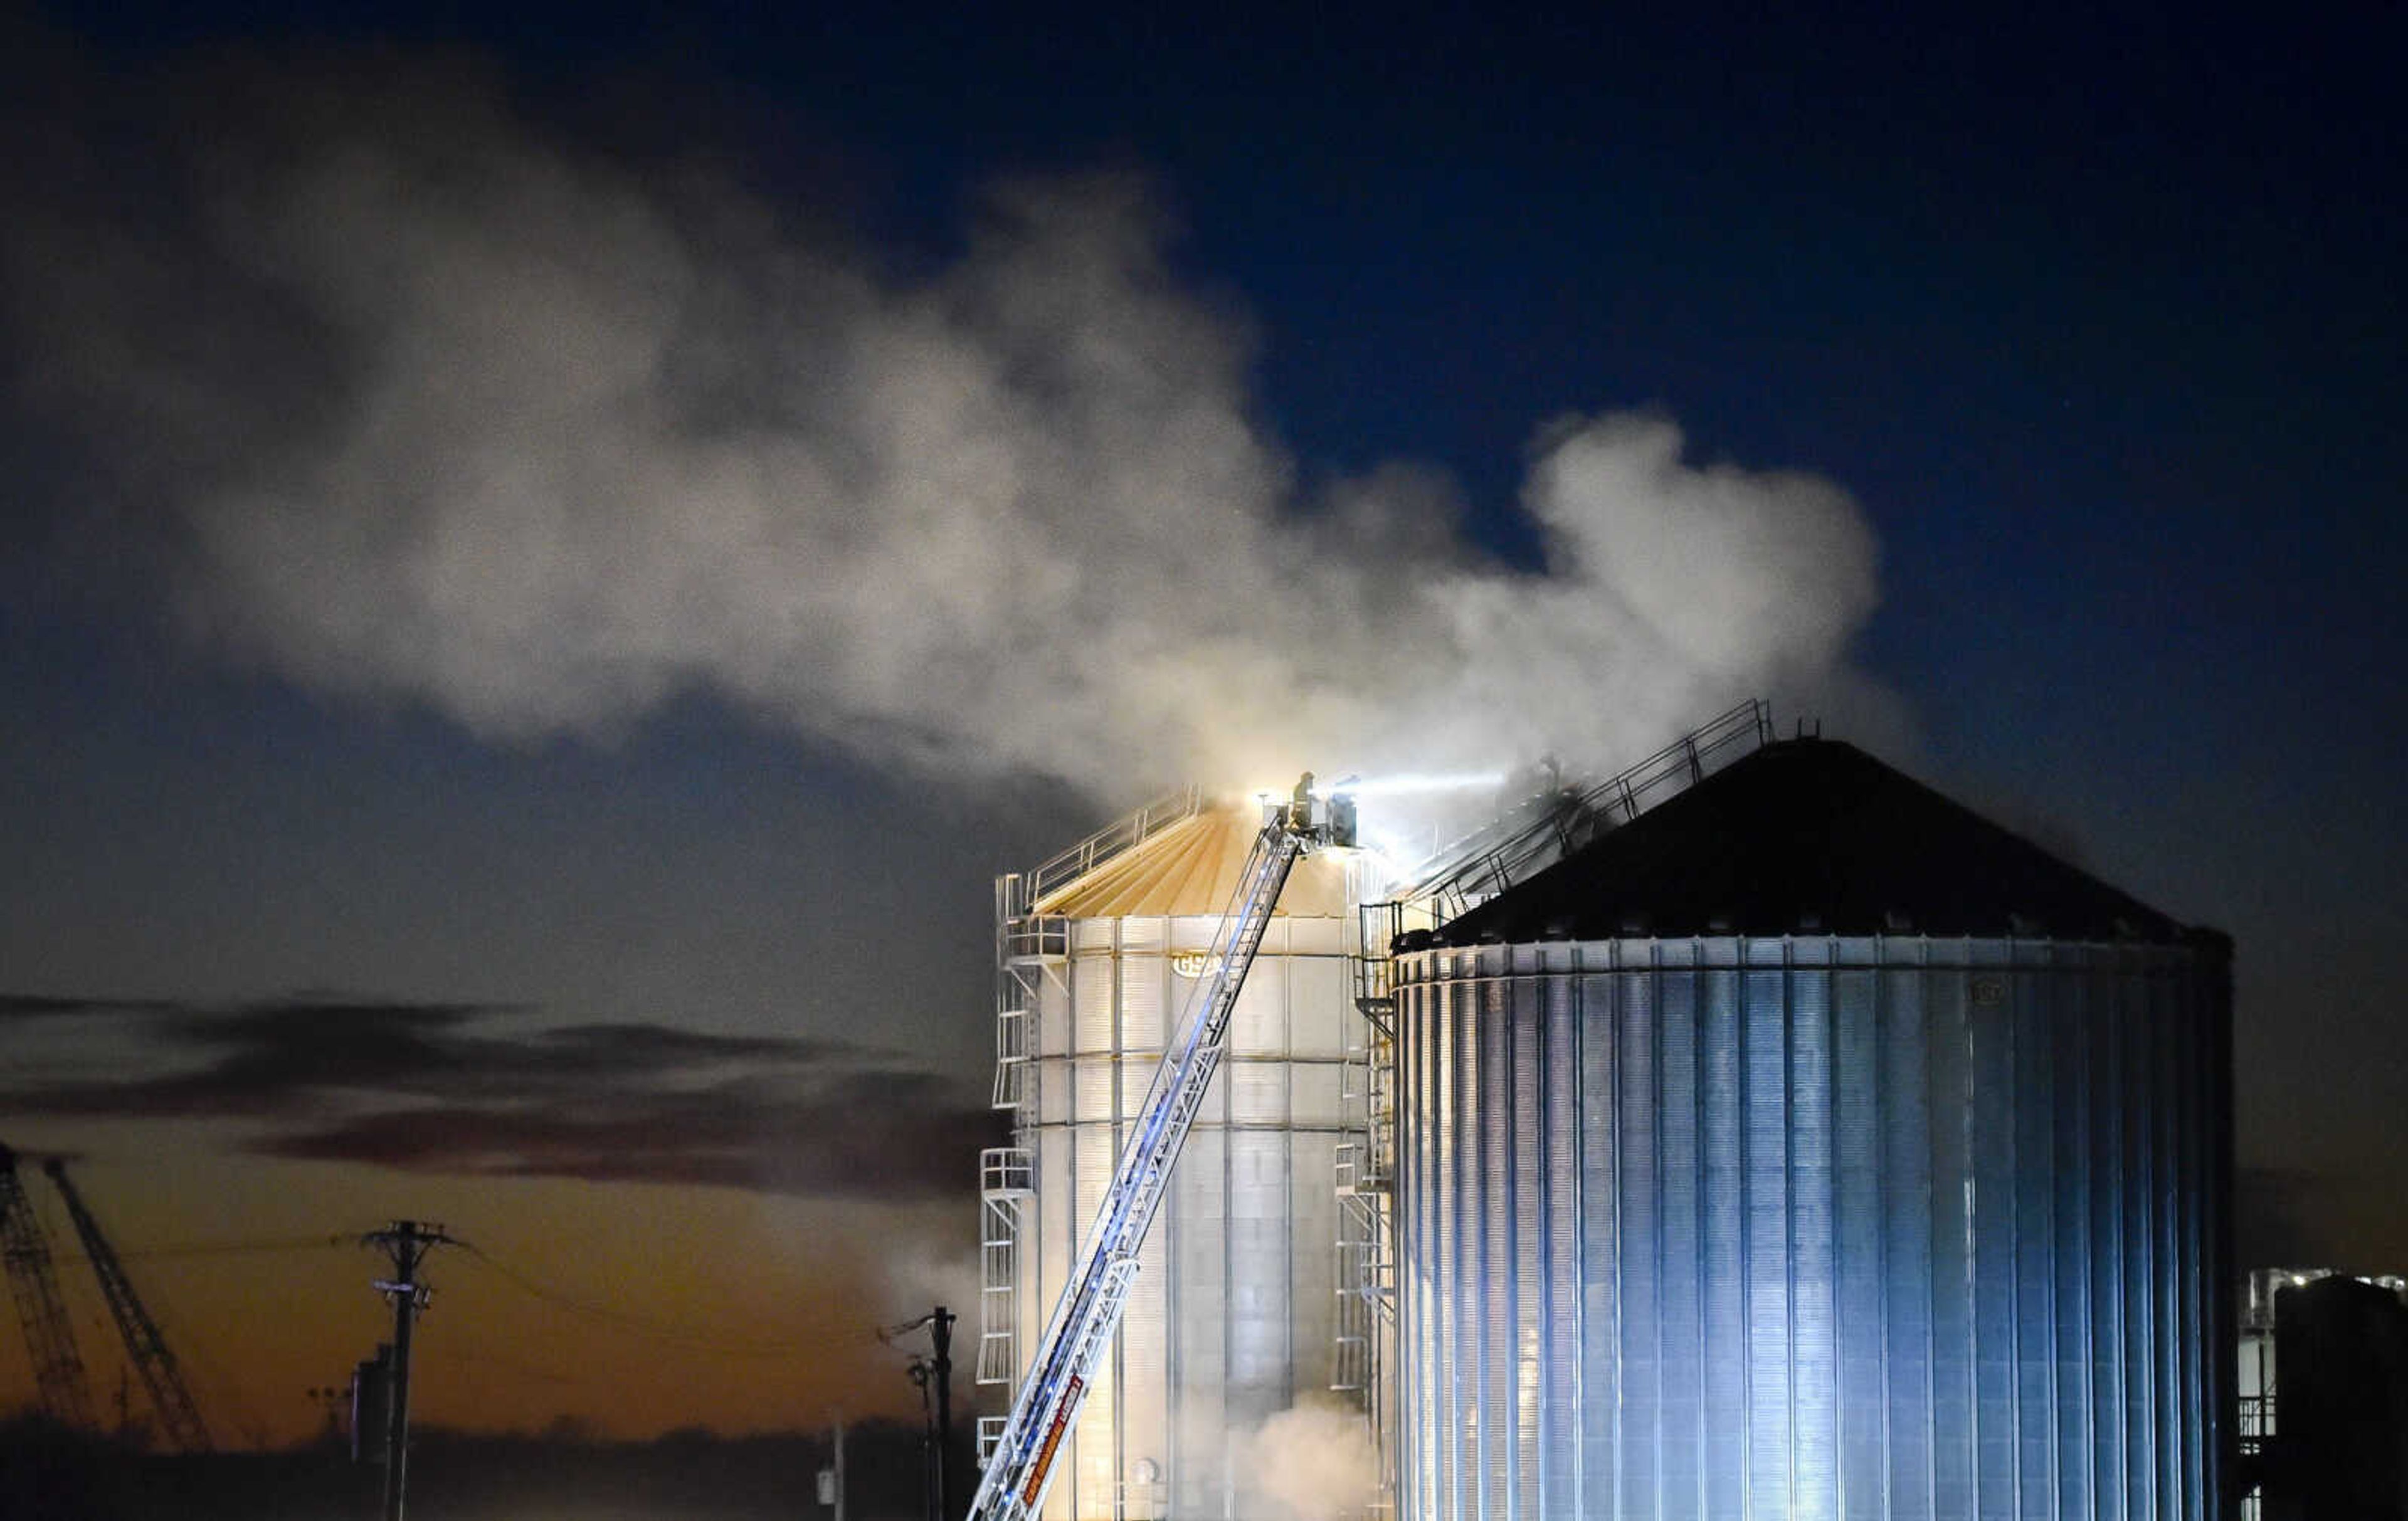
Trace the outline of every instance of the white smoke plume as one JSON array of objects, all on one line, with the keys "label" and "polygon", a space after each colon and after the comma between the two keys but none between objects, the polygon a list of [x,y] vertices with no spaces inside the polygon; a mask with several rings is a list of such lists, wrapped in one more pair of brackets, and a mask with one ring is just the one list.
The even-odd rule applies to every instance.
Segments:
[{"label": "white smoke plume", "polygon": [[876,1291],[883,1297],[880,1311],[893,1324],[914,1319],[941,1305],[960,1318],[957,1348],[975,1349],[982,1281],[978,1241],[967,1224],[968,1216],[956,1207],[941,1221],[931,1219],[918,1235],[893,1234],[885,1242]]},{"label": "white smoke plume", "polygon": [[1245,1514],[1271,1521],[1336,1521],[1363,1514],[1377,1492],[1377,1456],[1362,1413],[1328,1404],[1303,1404],[1273,1415],[1257,1429],[1235,1439],[1235,1471],[1246,1476]]},{"label": "white smoke plume", "polygon": [[1033,771],[1108,793],[1193,775],[1252,782],[1311,766],[1485,767],[1541,753],[1612,759],[1767,687],[1830,703],[1868,690],[1846,667],[1847,645],[1876,602],[1875,540],[1856,505],[1828,480],[1693,461],[1666,416],[1575,414],[1537,425],[1522,504],[1544,531],[1543,567],[1506,567],[1460,540],[1458,495],[1441,471],[1410,461],[1308,489],[1250,395],[1248,325],[1173,273],[1156,195],[1127,176],[1015,181],[992,188],[961,255],[939,268],[897,275],[808,214],[698,174],[659,172],[564,145],[525,124],[494,80],[472,68],[294,79],[254,67],[214,77],[176,134],[195,149],[171,180],[188,235],[131,234],[104,208],[36,199],[1,237],[35,402],[108,433],[113,465],[172,548],[177,608],[207,639],[326,692],[429,704],[479,732],[511,739],[613,729],[684,691],[705,690],[862,755],[960,777]]}]

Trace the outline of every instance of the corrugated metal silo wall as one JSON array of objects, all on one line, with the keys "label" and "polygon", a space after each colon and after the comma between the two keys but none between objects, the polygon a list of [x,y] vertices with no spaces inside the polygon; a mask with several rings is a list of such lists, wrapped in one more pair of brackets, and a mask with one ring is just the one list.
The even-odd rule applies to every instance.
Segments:
[{"label": "corrugated metal silo wall", "polygon": [[[1044,1509],[1049,1519],[1248,1516],[1242,1458],[1230,1441],[1329,1385],[1336,1314],[1334,1156],[1347,1119],[1340,1090],[1352,1008],[1342,919],[1281,916],[1272,922],[1232,1017],[1228,1047],[1144,1249],[1113,1355],[1093,1385]],[[1037,1190],[1036,1294],[1022,1296],[1019,1346],[1033,1350],[1108,1186],[1123,1141],[1158,1065],[1168,1021],[1177,1018],[1196,980],[1178,969],[1176,952],[1202,953],[1212,941],[1217,917],[1073,919],[1066,964],[1039,991],[1032,1151]],[[1147,1463],[1160,1480],[1140,1483]]]},{"label": "corrugated metal silo wall", "polygon": [[1618,940],[1423,951],[1399,961],[1402,1504],[1410,1521],[1534,1518],[2213,1518],[2231,1395],[2229,983],[2225,942],[2157,946],[1896,938]]}]

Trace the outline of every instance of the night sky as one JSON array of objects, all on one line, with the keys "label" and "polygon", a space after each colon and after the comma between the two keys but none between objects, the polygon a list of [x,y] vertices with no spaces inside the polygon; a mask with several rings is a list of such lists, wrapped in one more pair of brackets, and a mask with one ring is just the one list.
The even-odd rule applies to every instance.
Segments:
[{"label": "night sky", "polygon": [[[1392,7],[1179,20],[1039,9],[59,6],[0,22],[0,1141],[66,1153],[224,1423],[291,1438],[382,1330],[369,1254],[328,1241],[407,1214],[440,1220],[481,1251],[437,1256],[420,1415],[459,1426],[766,1428],[915,1401],[876,1325],[975,1297],[973,1153],[990,1139],[989,885],[1168,782],[1641,753],[1742,695],[1768,694],[2175,916],[2236,937],[2244,1256],[2375,1270],[2408,1268],[2402,754],[2408,754],[2402,152],[2398,7],[2222,13],[2018,7],[1994,17],[1693,11],[1510,20]],[[97,1301],[71,1265],[86,1359],[114,1367]],[[15,1327],[0,1336],[0,1408],[32,1396]]]}]

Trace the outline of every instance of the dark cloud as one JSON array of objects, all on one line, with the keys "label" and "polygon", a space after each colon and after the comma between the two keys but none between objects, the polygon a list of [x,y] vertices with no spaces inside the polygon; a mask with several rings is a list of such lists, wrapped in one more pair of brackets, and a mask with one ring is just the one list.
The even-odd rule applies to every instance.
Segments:
[{"label": "dark cloud", "polygon": [[[423,1172],[706,1184],[786,1193],[911,1199],[958,1192],[978,1147],[1002,1142],[997,1118],[972,1095],[887,1053],[834,1040],[719,1034],[643,1023],[582,1024],[517,1031],[495,1027],[517,1010],[476,1004],[418,1003],[310,997],[227,1007],[142,1005],[152,1043],[166,1055],[199,1059],[165,1070],[85,1071],[39,1085],[0,1086],[0,1113],[110,1119],[199,1117],[251,1122],[247,1150],[281,1157],[360,1162]],[[95,1000],[17,998],[17,1004],[62,1006],[59,1012],[130,1007]]]},{"label": "dark cloud", "polygon": [[0,993],[0,1021],[107,1016],[155,1011],[169,1007],[152,1002],[103,999],[98,998]]},{"label": "dark cloud", "polygon": [[735,1037],[653,1025],[621,1023],[554,1027],[536,1038],[549,1070],[574,1068],[609,1070],[672,1064],[747,1060],[793,1061],[841,1056],[849,1049],[839,1042],[768,1037]]},{"label": "dark cloud", "polygon": [[150,1053],[171,1061],[179,1055],[199,1054],[202,1064],[158,1070],[147,1064],[129,1072],[123,1068],[36,1089],[0,1089],[0,1101],[17,1112],[111,1117],[220,1116],[255,1118],[309,1111],[344,1090],[408,1093],[451,1081],[481,1081],[475,1059],[487,1041],[466,1035],[467,1026],[494,1011],[468,1005],[407,1003],[309,997],[224,1007],[159,1003],[144,1008]]},{"label": "dark cloud", "polygon": [[[598,1081],[688,1074],[723,1064],[785,1067],[845,1061],[862,1054],[841,1043],[796,1039],[728,1036],[650,1024],[590,1024],[505,1035],[481,1027],[499,1015],[524,1012],[496,1005],[400,1002],[309,997],[225,1007],[168,1004],[140,1006],[159,1047],[198,1055],[201,1065],[142,1076],[118,1075],[0,1096],[19,1111],[63,1114],[272,1116],[309,1112],[351,1092],[435,1099],[523,1096]],[[122,1011],[133,1006],[92,1002],[92,1009]]]},{"label": "dark cloud", "polygon": [[284,1157],[360,1162],[415,1171],[710,1185],[810,1196],[853,1196],[899,1202],[959,1195],[978,1148],[1005,1143],[1007,1128],[996,1112],[917,1074],[890,1073],[796,1092],[757,1083],[735,1083],[682,1093],[620,1093],[604,1104],[571,1101],[537,1105],[452,1105],[374,1113],[318,1129],[279,1136],[257,1149]]}]

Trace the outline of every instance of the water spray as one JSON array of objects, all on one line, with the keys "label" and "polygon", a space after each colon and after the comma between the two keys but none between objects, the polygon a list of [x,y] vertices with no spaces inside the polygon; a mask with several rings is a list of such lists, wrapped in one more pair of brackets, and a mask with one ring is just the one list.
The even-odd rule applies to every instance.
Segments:
[{"label": "water spray", "polygon": [[1315,796],[1350,795],[1358,798],[1396,796],[1429,793],[1501,787],[1508,779],[1505,772],[1404,773],[1364,780],[1351,779],[1333,785],[1325,793],[1317,790]]}]

